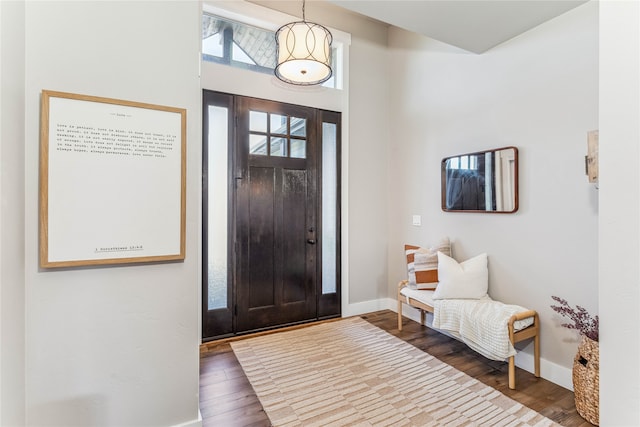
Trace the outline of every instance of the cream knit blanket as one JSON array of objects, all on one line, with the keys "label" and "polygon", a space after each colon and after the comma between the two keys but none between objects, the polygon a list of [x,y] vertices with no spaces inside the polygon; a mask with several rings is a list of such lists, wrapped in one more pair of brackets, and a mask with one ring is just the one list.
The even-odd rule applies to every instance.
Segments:
[{"label": "cream knit blanket", "polygon": [[[434,310],[433,327],[451,332],[476,351],[489,359],[503,361],[517,353],[509,340],[508,323],[511,315],[528,310],[520,306],[508,305],[488,298],[479,300],[446,299],[434,301]],[[527,327],[533,323],[533,317],[514,322],[514,327],[516,331]]]}]

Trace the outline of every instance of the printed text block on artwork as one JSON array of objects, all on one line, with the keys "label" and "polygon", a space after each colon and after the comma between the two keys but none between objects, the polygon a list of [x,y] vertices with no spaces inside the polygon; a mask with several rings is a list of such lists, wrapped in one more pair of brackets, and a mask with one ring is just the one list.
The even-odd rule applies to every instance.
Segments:
[{"label": "printed text block on artwork", "polygon": [[186,109],[44,90],[41,101],[40,185],[40,266],[45,268],[181,260],[185,258]]}]

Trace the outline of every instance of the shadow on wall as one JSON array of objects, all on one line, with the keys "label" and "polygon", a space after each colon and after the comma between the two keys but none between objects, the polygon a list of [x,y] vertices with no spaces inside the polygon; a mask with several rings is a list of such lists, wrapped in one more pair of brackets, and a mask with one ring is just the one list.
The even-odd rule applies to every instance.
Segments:
[{"label": "shadow on wall", "polygon": [[107,425],[105,405],[107,401],[103,395],[89,395],[70,399],[54,401],[32,407],[28,409],[29,417],[29,424],[40,426],[65,427],[79,427]]}]

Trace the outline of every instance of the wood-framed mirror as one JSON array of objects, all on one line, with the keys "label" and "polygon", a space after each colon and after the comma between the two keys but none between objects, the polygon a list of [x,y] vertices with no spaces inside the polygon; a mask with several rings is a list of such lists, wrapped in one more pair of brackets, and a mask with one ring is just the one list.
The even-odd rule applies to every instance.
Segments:
[{"label": "wood-framed mirror", "polygon": [[518,151],[516,147],[511,146],[472,153],[462,154],[444,158],[441,163],[441,180],[442,184],[441,197],[442,210],[448,212],[515,213],[518,209]]}]

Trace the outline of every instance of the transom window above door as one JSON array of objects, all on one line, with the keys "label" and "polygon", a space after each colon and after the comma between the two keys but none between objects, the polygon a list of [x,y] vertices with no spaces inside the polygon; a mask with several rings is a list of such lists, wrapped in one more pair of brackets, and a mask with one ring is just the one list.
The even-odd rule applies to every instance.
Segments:
[{"label": "transom window above door", "polygon": [[306,154],[307,122],[305,118],[301,118],[285,115],[256,111],[250,111],[249,120],[249,154],[263,156],[297,158],[302,159],[306,158]]},{"label": "transom window above door", "polygon": [[[247,24],[205,12],[202,16],[202,29],[201,33],[202,45],[202,60],[272,75],[276,66],[276,43],[275,32],[264,28],[260,28]],[[331,65],[333,72],[333,76],[321,85],[325,87],[340,89],[341,85],[338,79],[342,78],[343,61],[340,57],[342,46],[341,42],[334,41],[331,51]]]}]

